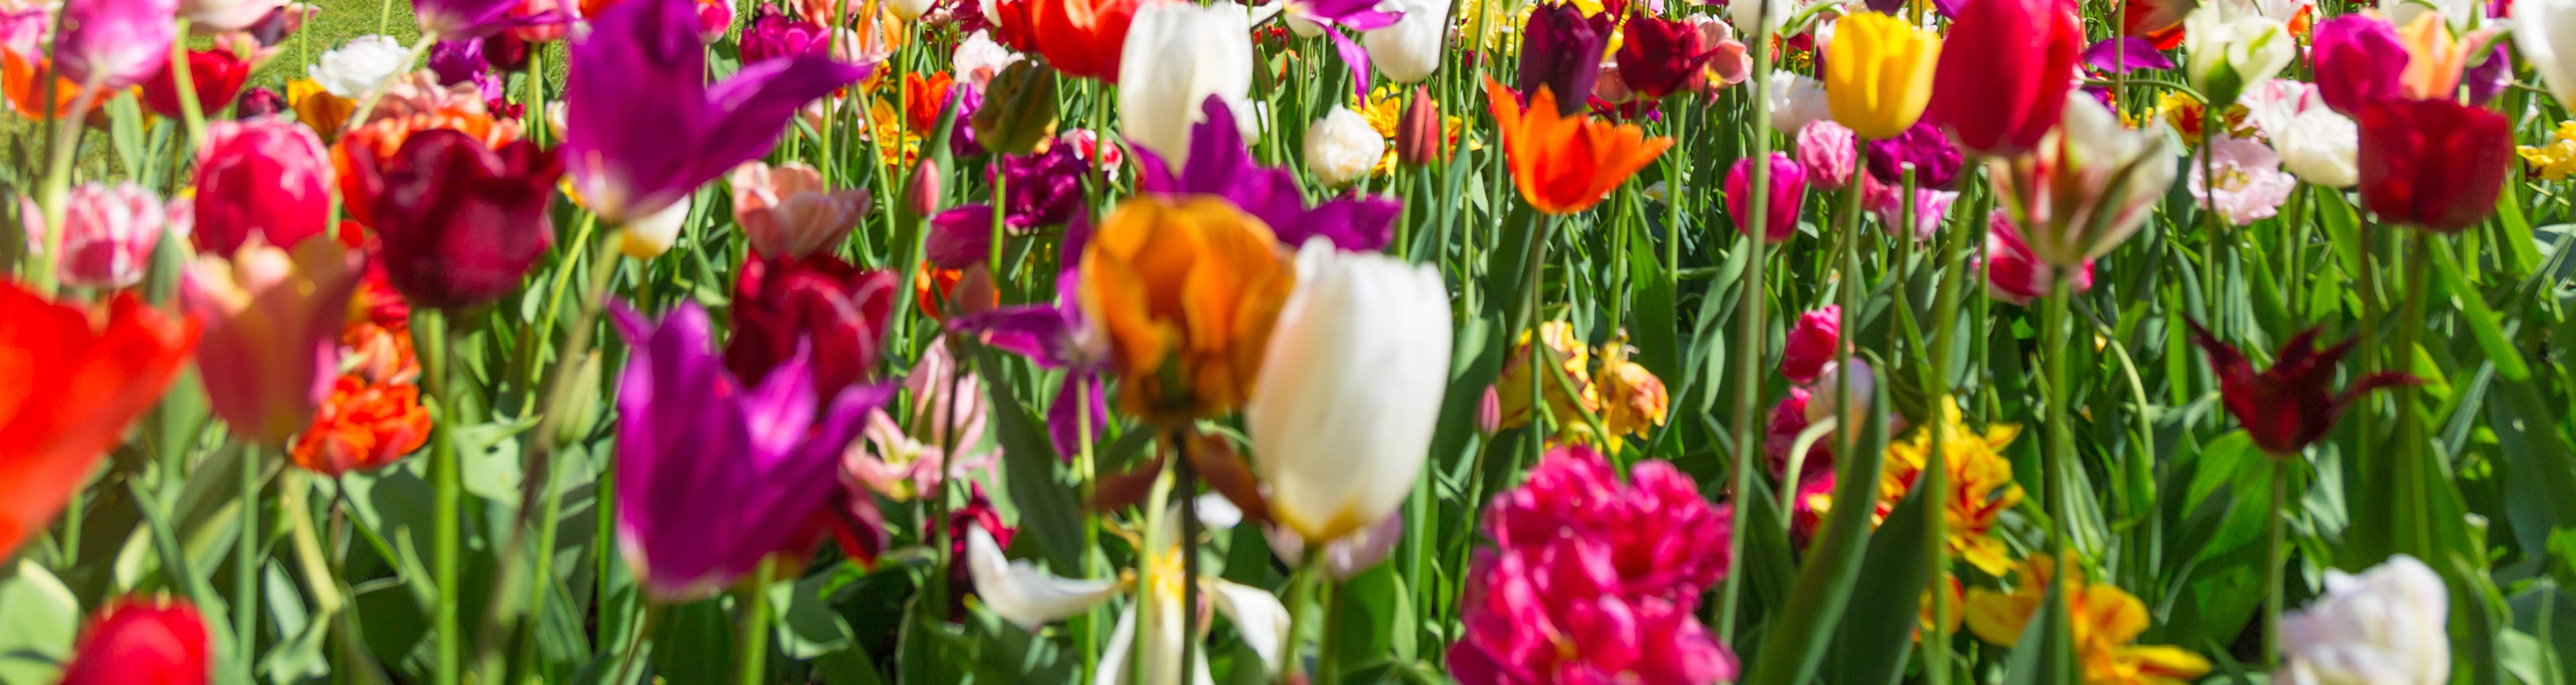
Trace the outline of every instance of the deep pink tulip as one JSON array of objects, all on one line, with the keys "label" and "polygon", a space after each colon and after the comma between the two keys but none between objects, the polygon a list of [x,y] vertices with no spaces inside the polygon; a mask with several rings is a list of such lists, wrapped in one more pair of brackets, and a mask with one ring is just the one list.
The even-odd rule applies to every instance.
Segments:
[{"label": "deep pink tulip", "polygon": [[317,236],[296,247],[293,253],[255,241],[228,258],[201,254],[184,275],[179,297],[186,312],[205,326],[197,351],[198,365],[213,413],[230,425],[238,438],[275,448],[283,445],[289,436],[307,427],[319,403],[327,397],[339,370],[339,339],[365,259],[326,236]]},{"label": "deep pink tulip", "polygon": [[2314,80],[2320,96],[2330,109],[2348,116],[2357,116],[2366,104],[2404,98],[2401,77],[2411,58],[2393,28],[2385,21],[2371,16],[2351,14],[2324,21],[2314,27],[2310,56],[2315,72]]},{"label": "deep pink tulip", "polygon": [[106,607],[78,641],[71,662],[65,666],[61,685],[201,685],[210,682],[212,663],[209,635],[200,613],[190,604],[175,600],[122,599]]},{"label": "deep pink tulip", "polygon": [[229,257],[255,235],[268,245],[293,246],[325,231],[334,179],[326,149],[314,132],[290,118],[272,116],[235,122],[208,122],[208,138],[198,152],[198,167],[195,175],[194,228],[195,243],[201,253]]},{"label": "deep pink tulip", "polygon": [[69,0],[64,6],[54,48],[59,74],[73,83],[101,92],[125,89],[153,76],[165,64],[176,30],[177,0]]},{"label": "deep pink tulip", "polygon": [[515,290],[531,266],[546,253],[553,236],[548,209],[563,168],[553,153],[519,140],[495,150],[471,136],[448,128],[412,133],[394,155],[377,161],[369,155],[353,155],[353,173],[363,177],[362,187],[374,188],[373,211],[389,281],[415,305],[456,309],[488,302]]},{"label": "deep pink tulip", "polygon": [[1841,308],[1837,305],[1829,305],[1823,308],[1807,312],[1799,316],[1786,336],[1781,365],[1783,376],[1794,383],[1803,384],[1811,382],[1836,358],[1836,348],[1840,342],[1840,324]]},{"label": "deep pink tulip", "polygon": [[1926,123],[1936,121],[1953,132],[1962,148],[1986,154],[2007,156],[2029,151],[2058,123],[2074,79],[2077,54],[2084,49],[2084,33],[2071,4],[2058,0],[1969,0],[1961,10],[1938,60]]},{"label": "deep pink tulip", "polygon": [[[1807,177],[1804,168],[1786,154],[1774,152],[1770,158],[1769,199],[1765,212],[1768,219],[1759,237],[1766,242],[1785,241],[1795,234]],[[1750,171],[1753,160],[1745,159],[1737,162],[1726,181],[1726,207],[1741,233],[1753,235],[1750,201]]]},{"label": "deep pink tulip", "polygon": [[[2037,298],[2050,294],[2057,271],[2037,258],[2005,211],[1997,210],[1991,216],[1986,250],[1988,259],[1986,271],[1988,295],[1997,300],[2025,306]],[[2089,290],[2093,280],[2093,261],[2088,259],[2071,272],[2070,293],[2081,293]]]}]

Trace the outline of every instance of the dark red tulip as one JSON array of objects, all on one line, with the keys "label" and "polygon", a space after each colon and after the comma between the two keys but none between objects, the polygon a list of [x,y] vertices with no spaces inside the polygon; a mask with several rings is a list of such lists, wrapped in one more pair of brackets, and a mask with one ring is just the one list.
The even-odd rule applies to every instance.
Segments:
[{"label": "dark red tulip", "polygon": [[1669,21],[1641,14],[1629,18],[1623,31],[1624,39],[1618,52],[1619,74],[1636,96],[1648,100],[1657,100],[1686,86],[1717,54],[1714,45],[1708,44],[1696,26],[1685,22]]},{"label": "dark red tulip", "polygon": [[[209,50],[193,50],[188,53],[187,64],[201,113],[212,114],[231,103],[240,92],[250,72],[251,64],[237,57],[228,49],[217,48]],[[177,85],[174,60],[142,85],[142,101],[152,112],[167,118],[183,117],[183,107]]]},{"label": "dark red tulip", "polygon": [[61,680],[61,685],[203,685],[211,680],[208,632],[198,611],[188,604],[167,600],[126,599],[107,607],[81,638]]},{"label": "dark red tulip", "polygon": [[2318,95],[2330,109],[2354,117],[2366,104],[2404,98],[2402,75],[2411,58],[2393,28],[2385,21],[2365,15],[2347,15],[2323,22],[2315,27],[2311,55]]},{"label": "dark red tulip", "polygon": [[361,177],[361,186],[372,190],[373,212],[389,281],[414,305],[453,309],[488,302],[515,290],[530,267],[547,251],[553,236],[548,209],[563,167],[554,154],[525,141],[512,142],[495,151],[470,135],[447,129],[435,129],[411,134],[394,154],[379,161],[367,155],[352,156],[353,173]]},{"label": "dark red tulip", "polygon": [[265,87],[253,87],[241,95],[236,111],[237,117],[244,119],[261,117],[286,111],[288,106],[283,96],[276,91]]},{"label": "dark red tulip", "polygon": [[2072,9],[2060,0],[1970,0],[1962,10],[1939,56],[1927,121],[1939,121],[1963,149],[1985,154],[2011,157],[2031,150],[2058,123],[2074,79],[2074,65],[2084,46],[2084,32]]},{"label": "dark red tulip", "polygon": [[2366,104],[2359,115],[2359,184],[2364,206],[2386,221],[2444,233],[2460,232],[2492,214],[2516,154],[2509,121],[2499,113],[2446,100],[2399,101]]},{"label": "dark red tulip", "polygon": [[207,141],[199,148],[195,176],[194,241],[201,253],[229,257],[254,235],[273,246],[293,246],[326,230],[331,197],[332,167],[320,139],[304,125],[280,116],[208,123]]},{"label": "dark red tulip", "polygon": [[2319,351],[2313,344],[2318,331],[2312,328],[2293,337],[2277,354],[2273,367],[2258,374],[2240,351],[2218,340],[2196,322],[2190,323],[2195,339],[2204,350],[2220,381],[2224,404],[2262,450],[2277,457],[2292,457],[2326,434],[2348,405],[2362,395],[2377,388],[2416,382],[2414,378],[2402,373],[2388,372],[2365,375],[2339,395],[2330,389],[2341,359],[2354,343],[2349,340]]},{"label": "dark red tulip", "polygon": [[1524,28],[1515,90],[1533,98],[1543,85],[1553,94],[1561,116],[1570,116],[1584,107],[1599,75],[1604,49],[1615,28],[1613,15],[1606,12],[1589,17],[1571,3],[1543,3],[1533,10]]},{"label": "dark red tulip", "polygon": [[817,397],[832,397],[840,390],[872,376],[899,291],[895,274],[862,270],[831,256],[818,254],[799,259],[781,258],[746,260],[739,273],[729,319],[733,335],[725,346],[726,367],[747,385],[758,384],[767,373],[794,358],[802,347],[809,350]]}]

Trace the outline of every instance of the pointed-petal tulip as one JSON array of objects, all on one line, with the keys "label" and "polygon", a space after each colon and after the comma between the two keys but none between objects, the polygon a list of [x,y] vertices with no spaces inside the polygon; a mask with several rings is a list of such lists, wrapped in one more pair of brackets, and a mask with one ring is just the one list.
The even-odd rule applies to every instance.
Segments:
[{"label": "pointed-petal tulip", "polygon": [[639,219],[668,206],[741,163],[769,153],[803,104],[865,77],[869,69],[813,55],[774,59],[745,67],[713,86],[705,85],[706,50],[699,41],[696,8],[690,0],[628,0],[593,20],[590,33],[573,44],[564,98],[567,109],[562,153],[581,198],[603,219],[616,223]]},{"label": "pointed-petal tulip", "polygon": [[1698,27],[1683,21],[1670,21],[1639,13],[1628,19],[1623,30],[1624,39],[1618,53],[1619,73],[1637,97],[1658,100],[1685,87],[1718,54],[1714,45],[1707,42]]},{"label": "pointed-petal tulip", "polygon": [[42,530],[81,486],[132,420],[159,400],[197,341],[198,324],[150,309],[131,293],[116,295],[102,321],[83,308],[52,303],[9,281],[0,284],[0,350],[0,557],[8,556],[22,541]]},{"label": "pointed-petal tulip", "polygon": [[1534,95],[1543,91],[1554,94],[1555,108],[1559,116],[1572,116],[1585,106],[1584,96],[1592,92],[1599,73],[1605,47],[1616,31],[1615,17],[1606,12],[1589,17],[1571,2],[1540,3],[1531,13],[1523,30],[1515,87],[1518,92]]},{"label": "pointed-petal tulip", "polygon": [[2196,322],[2190,322],[2194,339],[2204,351],[2220,381],[2225,407],[2242,424],[2258,447],[2277,458],[2296,458],[2306,446],[2323,437],[2352,402],[2374,389],[2417,382],[2405,373],[2387,372],[2364,375],[2339,395],[2330,389],[2342,358],[2354,344],[2350,340],[2319,350],[2314,344],[2318,329],[2305,330],[2283,345],[2272,367],[2257,374],[2243,353],[2216,338]]},{"label": "pointed-petal tulip", "polygon": [[2216,3],[2194,10],[2186,21],[2187,60],[2184,66],[2191,85],[2209,101],[2222,105],[2233,104],[2245,90],[2276,75],[2297,56],[2298,47],[2295,40],[2280,22],[2228,3]]},{"label": "pointed-petal tulip", "polygon": [[335,176],[326,150],[312,130],[290,119],[266,117],[238,122],[209,122],[206,142],[198,151],[193,214],[193,233],[199,252],[229,257],[255,235],[268,245],[298,245],[325,230]]},{"label": "pointed-petal tulip", "polygon": [[338,338],[363,269],[364,257],[327,238],[314,238],[289,252],[262,244],[247,245],[229,260],[202,254],[186,273],[179,296],[187,312],[207,326],[197,351],[199,367],[213,411],[244,439],[271,447],[282,447],[288,437],[307,426],[318,404],[327,397],[338,370]]},{"label": "pointed-petal tulip", "polygon": [[2357,114],[2364,105],[2402,97],[2401,74],[2405,73],[2410,57],[2391,26],[2379,18],[2362,13],[2329,19],[2315,27],[2311,55],[2318,94],[2327,107],[2348,116]]},{"label": "pointed-petal tulip", "polygon": [[[1770,160],[1769,198],[1765,209],[1767,221],[1763,222],[1760,238],[1766,242],[1786,241],[1796,232],[1800,208],[1807,182],[1807,173],[1803,167],[1783,153],[1774,152]],[[1739,160],[1728,176],[1725,186],[1726,205],[1729,216],[1734,218],[1738,231],[1752,236],[1750,173],[1754,159]]]},{"label": "pointed-petal tulip", "polygon": [[1498,134],[1505,145],[1512,177],[1523,198],[1541,212],[1558,215],[1574,214],[1592,207],[1672,145],[1672,138],[1646,138],[1641,128],[1630,124],[1615,125],[1585,116],[1562,116],[1556,106],[1556,96],[1544,87],[1532,96],[1529,108],[1525,112],[1511,92],[1489,77],[1485,83],[1489,107],[1498,122]]},{"label": "pointed-petal tulip", "polygon": [[893,396],[892,386],[853,386],[827,395],[819,394],[801,353],[754,386],[725,371],[712,346],[712,324],[694,302],[682,304],[657,324],[619,303],[611,308],[614,322],[634,350],[617,391],[617,534],[620,549],[647,594],[660,602],[689,601],[709,596],[755,570],[763,559],[808,538],[803,526],[840,490],[840,454],[859,432],[867,412]]},{"label": "pointed-petal tulip", "polygon": [[728,178],[732,191],[734,214],[754,250],[762,256],[801,258],[843,241],[866,213],[872,199],[865,189],[832,191],[823,183],[819,170],[798,161],[774,167],[752,160],[735,169]]},{"label": "pointed-petal tulip", "polygon": [[2366,107],[2358,117],[2360,184],[2363,205],[2383,220],[2445,233],[2460,232],[2492,215],[2515,159],[2510,121],[2494,111],[2462,105],[2448,99],[2383,102]]},{"label": "pointed-petal tulip", "polygon": [[2127,130],[2103,104],[2082,93],[2068,97],[2060,127],[2045,138],[2033,154],[2011,159],[1988,159],[1989,175],[2002,202],[2028,242],[2031,256],[2058,269],[2072,269],[2113,249],[2137,232],[2177,177],[2177,165],[2172,142],[2164,132]]},{"label": "pointed-petal tulip", "polygon": [[1928,117],[1947,128],[1961,147],[1984,155],[2013,156],[2031,150],[2058,122],[2067,92],[2072,89],[2074,64],[2085,35],[2072,7],[2060,0],[1969,0],[1951,30],[1936,68]]},{"label": "pointed-petal tulip", "polygon": [[1121,78],[1122,56],[1131,23],[1144,5],[1144,0],[1023,0],[1034,7],[1030,11],[1037,49],[1060,73],[1079,78],[1091,78],[1114,84]]},{"label": "pointed-petal tulip", "polygon": [[1245,415],[1257,469],[1268,488],[1269,513],[1305,540],[1325,543],[1363,530],[1389,515],[1407,496],[1420,473],[1447,386],[1451,331],[1447,289],[1436,270],[1384,255],[1341,253],[1324,241],[1311,241],[1299,252],[1297,274],[1301,282],[1282,309]]},{"label": "pointed-petal tulip", "polygon": [[1825,49],[1824,87],[1835,119],[1863,138],[1873,140],[1894,137],[1914,125],[1928,105],[1933,88],[1933,75],[1942,47],[1941,38],[1893,16],[1864,11],[1836,22],[1835,38]]},{"label": "pointed-petal tulip", "polygon": [[1116,596],[1123,589],[1117,581],[1063,578],[1041,571],[1028,561],[1008,560],[992,534],[980,528],[968,530],[966,560],[978,598],[993,613],[1025,629],[1034,630],[1047,623],[1075,616]]},{"label": "pointed-petal tulip", "polygon": [[1213,96],[1201,104],[1204,120],[1191,126],[1188,162],[1175,164],[1148,148],[1135,147],[1139,192],[1163,196],[1210,195],[1222,197],[1268,226],[1282,244],[1302,244],[1307,237],[1325,236],[1345,250],[1383,250],[1393,239],[1394,222],[1403,205],[1385,197],[1334,198],[1309,206],[1293,172],[1286,168],[1266,168],[1256,164],[1235,122],[1231,108]]},{"label": "pointed-petal tulip", "polygon": [[129,598],[116,601],[86,630],[75,649],[72,661],[65,665],[60,685],[204,685],[212,680],[211,640],[201,614],[191,605],[178,600]]},{"label": "pointed-petal tulip", "polygon": [[2447,99],[2453,97],[2469,64],[2469,43],[2453,33],[2440,14],[2424,13],[2397,29],[2399,41],[2407,51],[2409,58],[2400,78],[2403,94],[2410,99]]},{"label": "pointed-petal tulip", "polygon": [[357,173],[372,175],[384,190],[374,199],[375,215],[387,273],[393,285],[415,305],[451,309],[489,302],[515,290],[531,266],[546,253],[553,236],[548,210],[562,166],[553,153],[518,140],[495,150],[468,135],[448,128],[411,134],[380,170],[372,160],[361,161]]}]

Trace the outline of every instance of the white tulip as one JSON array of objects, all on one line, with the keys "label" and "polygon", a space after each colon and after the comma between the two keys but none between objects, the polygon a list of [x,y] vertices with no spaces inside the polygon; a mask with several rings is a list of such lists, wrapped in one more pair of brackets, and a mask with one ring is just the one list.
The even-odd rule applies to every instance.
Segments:
[{"label": "white tulip", "polygon": [[[2487,0],[2389,0],[2379,3],[2379,8],[2394,26],[2406,26],[2428,12],[2438,14],[2457,32],[2464,32],[2483,23]],[[2518,14],[2520,8],[2513,8],[2509,13]]]},{"label": "white tulip", "polygon": [[2250,8],[2224,3],[2201,6],[2185,19],[2188,58],[2185,67],[2191,85],[2214,102],[2231,104],[2250,86],[2275,76],[2297,56],[2298,46],[2283,23],[2253,12]]},{"label": "white tulip", "polygon": [[1435,270],[1381,254],[1342,253],[1318,238],[1307,243],[1298,256],[1299,284],[1280,312],[1245,412],[1257,469],[1268,486],[1272,516],[1310,542],[1328,542],[1367,528],[1392,513],[1408,494],[1421,471],[1446,388],[1451,350],[1451,320],[1446,287]]},{"label": "white tulip", "polygon": [[1364,32],[1362,43],[1376,69],[1397,84],[1415,84],[1427,79],[1440,65],[1446,29],[1446,4],[1419,0],[1391,0],[1390,4],[1404,15],[1395,24]]},{"label": "white tulip", "polygon": [[685,224],[693,203],[693,196],[684,195],[677,201],[664,208],[646,216],[628,221],[623,227],[619,248],[624,254],[637,259],[649,259],[660,256],[671,248]]},{"label": "white tulip", "polygon": [[1336,188],[1346,186],[1368,174],[1383,156],[1387,147],[1386,141],[1370,125],[1364,116],[1337,104],[1330,112],[1310,126],[1305,135],[1304,148],[1307,167],[1324,186]]},{"label": "white tulip", "polygon": [[1258,117],[1248,98],[1253,72],[1253,54],[1248,13],[1242,5],[1228,3],[1205,7],[1186,2],[1153,3],[1136,12],[1122,48],[1118,95],[1122,134],[1160,156],[1174,169],[1186,163],[1191,124],[1205,120],[1202,105],[1211,95],[1222,99],[1235,115],[1235,120],[1248,139],[1258,134]]},{"label": "white tulip", "polygon": [[[1840,412],[1839,426],[1863,426],[1868,417],[1866,413],[1874,403],[1876,396],[1876,382],[1874,370],[1865,359],[1855,356],[1850,359],[1851,374],[1849,388],[1852,409]],[[1840,386],[1843,374],[1839,364],[1828,364],[1809,387],[1810,398],[1805,408],[1805,415],[1810,424],[1838,414],[1835,410],[1839,405],[1838,396],[1843,390]]]},{"label": "white tulip", "polygon": [[333,96],[357,101],[409,67],[411,52],[392,37],[381,35],[367,35],[355,38],[320,56],[315,64],[308,66],[307,75]]},{"label": "white tulip", "polygon": [[2358,183],[2358,132],[2355,121],[2321,106],[2304,110],[2292,117],[2278,130],[2270,134],[2286,170],[2303,181],[2323,187],[2348,188]]},{"label": "white tulip", "polygon": [[2282,616],[2284,665],[2271,681],[2288,685],[2437,685],[2448,682],[2451,669],[2447,631],[2447,589],[2442,579],[2420,560],[2399,554],[2355,577],[2328,569],[2325,594],[2303,609]]},{"label": "white tulip", "polygon": [[1323,26],[1305,18],[1301,13],[1294,10],[1281,13],[1285,23],[1292,32],[1300,38],[1315,38],[1323,35]]},{"label": "white tulip", "polygon": [[2512,40],[2523,58],[2537,73],[2541,82],[2562,106],[2576,108],[2576,0],[2517,0],[2509,10],[2513,25]]},{"label": "white tulip", "polygon": [[286,5],[285,0],[181,0],[178,5],[178,16],[190,19],[192,32],[201,33],[218,33],[244,31],[264,20],[270,12]]},{"label": "white tulip", "polygon": [[1783,30],[1795,11],[1791,0],[1744,0],[1729,4],[1730,16],[1738,33],[1747,36],[1757,36],[1757,23],[1767,23],[1771,35],[1776,36]]},{"label": "white tulip", "polygon": [[[1211,683],[1206,662],[1207,649],[1197,649],[1189,680],[1182,679],[1180,657],[1188,641],[1204,638],[1209,625],[1202,620],[1197,637],[1182,631],[1184,598],[1178,506],[1167,508],[1143,538],[1148,549],[1157,550],[1138,560],[1138,577],[1134,583],[1069,579],[1052,576],[1023,561],[1009,561],[991,535],[979,527],[968,531],[968,566],[977,597],[988,610],[1027,629],[1080,614],[1131,589],[1135,595],[1120,616],[1100,657],[1092,682],[1104,685],[1142,682],[1149,685]],[[1218,615],[1227,618],[1247,645],[1263,660],[1263,673],[1278,663],[1289,632],[1289,610],[1267,591],[1204,575],[1197,578],[1202,597]],[[1200,521],[1213,530],[1230,524],[1218,510]],[[1131,657],[1142,657],[1135,674],[1127,667]],[[1202,498],[1203,510],[1211,500]]]},{"label": "white tulip", "polygon": [[907,22],[917,20],[928,11],[935,2],[932,0],[890,0],[886,6],[900,19]]},{"label": "white tulip", "polygon": [[1110,598],[1121,590],[1119,583],[1108,580],[1088,580],[1061,578],[1041,571],[1028,562],[1008,560],[993,536],[979,525],[968,530],[967,562],[970,576],[974,581],[976,596],[994,614],[1030,630],[1047,623],[1077,615]]},{"label": "white tulip", "polygon": [[1831,106],[1820,81],[1790,71],[1776,70],[1770,76],[1765,88],[1768,114],[1775,132],[1793,132],[1801,129],[1810,122],[1831,119]]},{"label": "white tulip", "polygon": [[[2039,155],[2021,160],[1989,160],[1992,179],[2019,221],[2032,254],[2045,263],[2069,268],[2108,252],[2136,233],[2178,176],[2173,139],[2163,129],[2135,130],[2124,128],[2110,110],[2087,94],[2070,92],[2059,129],[2041,142]],[[2054,198],[2080,198],[2074,203]]]}]

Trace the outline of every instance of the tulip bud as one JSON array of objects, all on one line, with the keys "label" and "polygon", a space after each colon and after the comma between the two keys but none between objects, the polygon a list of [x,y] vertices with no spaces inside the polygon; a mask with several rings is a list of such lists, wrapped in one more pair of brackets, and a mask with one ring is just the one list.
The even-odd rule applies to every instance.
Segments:
[{"label": "tulip bud", "polygon": [[1499,393],[1494,386],[1488,385],[1480,396],[1475,416],[1475,428],[1480,434],[1489,436],[1498,432],[1502,427],[1502,414]]},{"label": "tulip bud", "polygon": [[601,407],[607,403],[595,396],[603,371],[602,358],[598,349],[592,349],[577,368],[572,387],[582,395],[567,395],[568,400],[564,406],[553,407],[549,411],[561,413],[565,419],[559,426],[555,438],[558,444],[576,444],[591,434],[596,427],[601,414]]},{"label": "tulip bud", "polygon": [[949,209],[933,217],[930,223],[930,232],[924,239],[925,258],[935,267],[943,269],[960,269],[989,260],[991,245],[993,209],[986,204],[972,204]]},{"label": "tulip bud", "polygon": [[1444,160],[1446,148],[1446,135],[1436,99],[1431,98],[1425,87],[1417,86],[1402,113],[1396,132],[1396,150],[1399,161],[1409,165],[1422,165]]},{"label": "tulip bud", "polygon": [[940,171],[933,160],[923,159],[916,169],[904,194],[905,205],[917,216],[929,216],[939,211],[942,204],[942,184]]},{"label": "tulip bud", "polygon": [[998,72],[984,88],[984,103],[965,123],[973,129],[977,145],[1005,155],[1027,155],[1049,136],[1056,134],[1056,70],[1032,59],[1021,59]]}]

